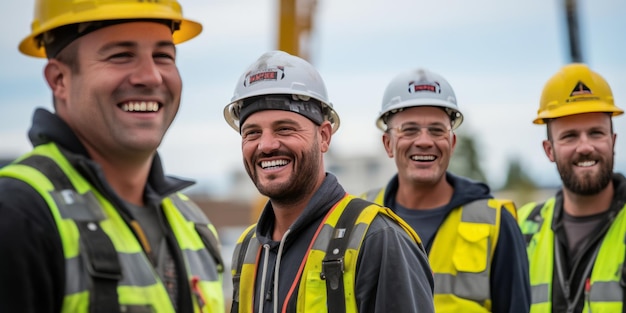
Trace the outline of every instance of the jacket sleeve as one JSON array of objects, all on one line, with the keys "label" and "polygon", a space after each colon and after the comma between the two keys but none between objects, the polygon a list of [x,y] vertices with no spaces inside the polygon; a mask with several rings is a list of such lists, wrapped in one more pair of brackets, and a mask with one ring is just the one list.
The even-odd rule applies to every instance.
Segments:
[{"label": "jacket sleeve", "polygon": [[412,312],[427,313],[434,312],[433,303],[433,292],[434,284],[432,272],[428,262],[428,258],[423,249],[416,243],[394,222],[384,216],[379,216],[374,219],[367,232],[359,256],[357,267],[355,291],[358,309],[359,313],[370,312],[384,313],[389,312]]},{"label": "jacket sleeve", "polygon": [[500,232],[498,242],[495,251],[492,266],[492,274],[490,278],[492,305],[492,312],[497,313],[529,313],[531,300],[529,276],[528,271],[528,260],[525,243],[517,222],[509,212],[503,209],[502,211]]},{"label": "jacket sleeve", "polygon": [[60,239],[50,212],[42,197],[29,186],[22,182],[9,178],[0,178],[0,250],[2,254],[0,261],[0,312],[18,312],[31,313],[61,312],[65,286],[65,272],[63,251]]}]

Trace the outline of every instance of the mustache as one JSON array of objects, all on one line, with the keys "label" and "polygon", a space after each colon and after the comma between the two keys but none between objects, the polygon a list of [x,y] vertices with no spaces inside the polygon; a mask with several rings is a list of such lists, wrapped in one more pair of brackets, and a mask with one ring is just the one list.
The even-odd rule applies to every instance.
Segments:
[{"label": "mustache", "polygon": [[269,153],[261,152],[256,153],[253,157],[253,163],[258,163],[258,160],[262,158],[267,158],[283,156],[283,157],[292,158],[292,154],[286,151],[278,150],[270,152]]}]

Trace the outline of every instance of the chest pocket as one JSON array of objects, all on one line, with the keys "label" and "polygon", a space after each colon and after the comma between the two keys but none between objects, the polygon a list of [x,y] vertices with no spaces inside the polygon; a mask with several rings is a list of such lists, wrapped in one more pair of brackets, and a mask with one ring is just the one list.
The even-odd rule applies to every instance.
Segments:
[{"label": "chest pocket", "polygon": [[458,227],[458,238],[456,242],[452,260],[455,267],[459,272],[466,272],[475,273],[482,272],[486,269],[488,261],[488,254],[484,253],[489,250],[489,244],[490,226],[485,224],[469,223],[461,222]]}]

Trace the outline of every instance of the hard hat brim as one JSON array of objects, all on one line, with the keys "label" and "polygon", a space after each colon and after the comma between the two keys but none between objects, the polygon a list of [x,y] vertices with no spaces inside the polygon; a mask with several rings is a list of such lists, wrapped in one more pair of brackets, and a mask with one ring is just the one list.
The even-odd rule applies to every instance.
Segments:
[{"label": "hard hat brim", "polygon": [[134,21],[144,19],[159,19],[176,21],[180,21],[180,26],[178,30],[173,33],[173,40],[174,44],[178,44],[196,37],[203,29],[201,24],[195,21],[188,19],[182,17],[180,13],[168,8],[165,9],[154,5],[150,8],[145,7],[150,4],[125,3],[127,4],[120,4],[108,5],[105,7],[101,7],[96,10],[91,10],[84,14],[75,14],[72,12],[52,19],[41,25],[33,23],[33,32],[20,42],[18,47],[20,52],[30,56],[46,58],[45,48],[39,45],[36,38],[42,34],[55,28],[71,24],[96,21],[117,20],[125,20]]},{"label": "hard hat brim", "polygon": [[620,116],[624,111],[613,105],[602,101],[584,101],[575,106],[569,105],[549,110],[545,110],[539,114],[533,121],[533,123],[538,125],[545,124],[545,120],[578,114],[591,113],[599,113],[603,112],[612,114],[612,116]]}]

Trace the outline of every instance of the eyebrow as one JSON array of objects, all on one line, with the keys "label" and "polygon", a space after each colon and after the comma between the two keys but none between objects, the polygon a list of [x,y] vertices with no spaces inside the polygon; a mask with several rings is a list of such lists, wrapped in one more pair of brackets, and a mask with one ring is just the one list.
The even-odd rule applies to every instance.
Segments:
[{"label": "eyebrow", "polygon": [[[122,47],[127,48],[134,48],[138,46],[138,43],[134,41],[116,41],[105,44],[97,51],[101,54],[105,53],[110,50],[116,48]],[[176,52],[176,48],[175,44],[171,41],[167,40],[163,40],[156,43],[156,47],[161,48],[166,47],[170,47],[174,49]]]},{"label": "eyebrow", "polygon": [[[283,125],[287,125],[296,127],[301,128],[302,126],[297,121],[290,119],[283,119],[272,122],[270,126],[274,128]],[[242,132],[250,128],[256,128],[260,127],[258,123],[250,123],[252,124],[247,124],[242,127],[241,130]]]}]

